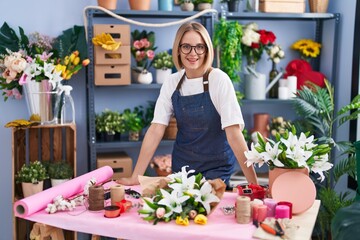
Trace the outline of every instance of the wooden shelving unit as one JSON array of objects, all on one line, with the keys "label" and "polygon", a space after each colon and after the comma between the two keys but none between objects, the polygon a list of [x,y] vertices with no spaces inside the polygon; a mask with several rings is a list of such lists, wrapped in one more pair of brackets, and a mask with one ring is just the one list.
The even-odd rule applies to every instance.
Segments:
[{"label": "wooden shelving unit", "polygon": [[[14,203],[23,197],[21,185],[15,183],[15,176],[23,164],[28,164],[36,160],[43,161],[49,161],[53,162],[62,161],[67,161],[73,168],[76,175],[76,126],[73,124],[69,124],[65,125],[43,125],[26,128],[12,128],[12,199]],[[29,234],[34,223],[18,218],[13,215],[13,235],[14,239],[29,239]],[[76,239],[76,233],[69,231],[64,231],[65,239]],[[45,181],[44,188],[50,187],[50,183]]]}]

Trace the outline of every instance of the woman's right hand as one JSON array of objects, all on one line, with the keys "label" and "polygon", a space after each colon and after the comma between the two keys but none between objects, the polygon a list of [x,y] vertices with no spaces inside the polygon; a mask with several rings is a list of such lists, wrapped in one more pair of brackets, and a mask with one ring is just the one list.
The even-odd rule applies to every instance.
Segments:
[{"label": "woman's right hand", "polygon": [[133,179],[132,177],[128,178],[120,178],[116,180],[116,183],[127,186],[138,185],[139,185],[139,183],[137,179]]}]

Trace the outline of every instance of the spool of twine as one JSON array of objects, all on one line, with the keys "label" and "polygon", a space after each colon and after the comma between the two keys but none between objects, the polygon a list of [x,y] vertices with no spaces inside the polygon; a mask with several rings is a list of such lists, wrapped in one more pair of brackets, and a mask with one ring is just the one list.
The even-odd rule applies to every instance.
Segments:
[{"label": "spool of twine", "polygon": [[236,199],[236,204],[235,215],[237,223],[242,224],[246,224],[250,223],[251,219],[251,200],[249,197],[245,196],[238,196]]},{"label": "spool of twine", "polygon": [[99,211],[104,209],[104,190],[103,186],[93,186],[89,187],[89,210],[94,211]]},{"label": "spool of twine", "polygon": [[124,199],[125,193],[124,187],[121,185],[115,185],[110,187],[111,204],[112,205],[116,205],[117,202],[119,202]]}]

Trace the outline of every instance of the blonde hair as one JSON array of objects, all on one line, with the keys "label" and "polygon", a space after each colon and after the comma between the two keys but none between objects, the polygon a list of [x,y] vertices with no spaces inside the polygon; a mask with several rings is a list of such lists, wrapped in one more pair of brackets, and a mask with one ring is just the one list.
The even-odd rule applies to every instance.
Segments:
[{"label": "blonde hair", "polygon": [[204,42],[207,47],[207,52],[205,53],[205,57],[203,65],[204,71],[211,67],[213,62],[214,56],[214,52],[212,42],[208,32],[205,27],[201,24],[197,22],[188,22],[181,25],[176,34],[175,39],[173,44],[172,55],[174,64],[178,71],[182,69],[183,68],[183,64],[180,57],[179,50],[179,46],[182,38],[186,32],[190,31],[194,31],[200,34]]}]

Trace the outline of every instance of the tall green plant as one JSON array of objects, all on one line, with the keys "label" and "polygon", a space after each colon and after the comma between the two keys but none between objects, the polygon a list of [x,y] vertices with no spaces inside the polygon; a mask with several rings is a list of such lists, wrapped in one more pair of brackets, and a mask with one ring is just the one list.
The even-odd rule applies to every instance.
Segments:
[{"label": "tall green plant", "polygon": [[334,164],[336,159],[338,159],[337,163],[331,172],[331,177],[327,178],[327,182],[322,185],[317,185],[318,191],[318,197],[321,201],[321,209],[318,216],[317,225],[321,230],[321,239],[326,239],[331,231],[331,222],[338,210],[353,203],[354,198],[350,197],[350,192],[337,193],[334,189],[340,177],[346,174],[352,176],[356,175],[355,149],[352,143],[348,141],[336,142],[332,139],[334,129],[340,126],[348,121],[357,119],[360,112],[360,95],[356,96],[348,105],[342,107],[339,111],[335,112],[334,103],[334,89],[328,81],[325,81],[326,88],[320,88],[319,86],[312,84],[308,87],[304,87],[298,91],[297,97],[294,100],[294,107],[298,115],[302,117],[311,126],[311,130],[318,138],[319,142],[328,143],[336,147],[340,155],[335,157],[335,152],[329,156],[330,162]]},{"label": "tall green plant", "polygon": [[230,79],[234,82],[240,82],[241,80],[239,74],[241,67],[242,63],[242,59],[241,40],[243,34],[242,27],[237,21],[228,21],[222,18],[215,24],[213,42],[215,47],[219,47],[220,55],[220,68],[229,75]]}]

